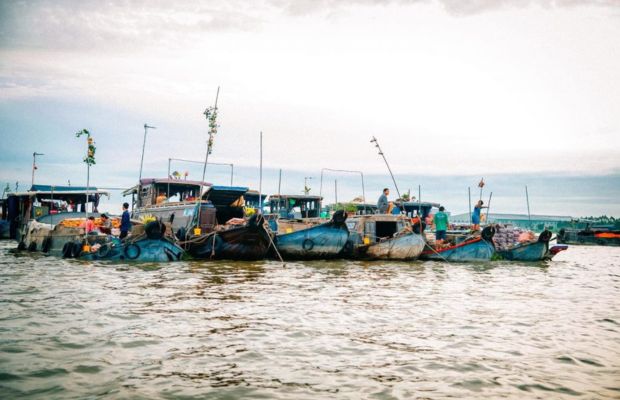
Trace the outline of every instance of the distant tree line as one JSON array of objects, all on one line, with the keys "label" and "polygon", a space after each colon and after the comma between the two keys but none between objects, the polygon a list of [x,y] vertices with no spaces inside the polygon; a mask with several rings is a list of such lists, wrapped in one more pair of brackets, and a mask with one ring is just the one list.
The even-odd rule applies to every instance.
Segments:
[{"label": "distant tree line", "polygon": [[583,217],[574,222],[588,222],[599,225],[613,225],[615,229],[620,229],[620,218],[616,218],[612,216],[602,215],[604,216],[593,217],[595,216]]}]

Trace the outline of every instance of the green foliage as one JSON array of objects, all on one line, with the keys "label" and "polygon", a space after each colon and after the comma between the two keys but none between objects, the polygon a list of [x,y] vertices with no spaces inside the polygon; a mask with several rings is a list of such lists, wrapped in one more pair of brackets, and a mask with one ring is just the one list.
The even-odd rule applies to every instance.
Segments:
[{"label": "green foliage", "polygon": [[343,210],[346,212],[356,212],[357,210],[357,206],[353,203],[336,203],[334,207],[335,210]]},{"label": "green foliage", "polygon": [[76,137],[80,138],[79,137],[83,135],[87,136],[87,144],[88,146],[87,151],[87,155],[82,159],[86,164],[90,166],[96,164],[95,159],[95,155],[96,149],[93,138],[92,138],[90,133],[86,128],[76,133]]},{"label": "green foliage", "polygon": [[208,150],[208,154],[211,154],[214,142],[214,138],[217,133],[217,127],[218,129],[217,120],[217,113],[218,115],[217,107],[209,107],[204,111],[205,116],[208,121],[209,129]]}]

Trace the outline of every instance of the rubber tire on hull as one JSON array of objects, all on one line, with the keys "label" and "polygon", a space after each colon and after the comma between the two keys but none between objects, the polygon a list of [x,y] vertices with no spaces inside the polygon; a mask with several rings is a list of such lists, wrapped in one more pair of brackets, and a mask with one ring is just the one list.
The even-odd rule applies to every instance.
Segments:
[{"label": "rubber tire on hull", "polygon": [[302,243],[302,248],[306,251],[310,251],[314,248],[315,244],[313,240],[309,238],[306,238]]},{"label": "rubber tire on hull", "polygon": [[44,253],[48,253],[51,247],[51,238],[49,237],[45,237],[42,244],[41,251]]},{"label": "rubber tire on hull", "polygon": [[135,244],[131,244],[127,245],[124,250],[124,255],[127,259],[132,260],[136,259],[140,256],[141,252],[141,251],[140,247]]},{"label": "rubber tire on hull", "polygon": [[147,223],[144,228],[146,236],[150,239],[157,240],[162,238],[165,232],[165,225],[159,221],[152,221]]},{"label": "rubber tire on hull", "polygon": [[79,242],[77,241],[72,243],[71,251],[71,255],[73,258],[77,258],[81,256],[82,252],[82,244]]},{"label": "rubber tire on hull", "polygon": [[492,240],[494,235],[495,235],[495,228],[492,226],[488,226],[484,228],[481,233],[481,237],[486,241],[490,241]]},{"label": "rubber tire on hull", "polygon": [[103,243],[97,251],[96,254],[98,258],[104,258],[108,256],[111,250],[110,245],[107,244],[107,243]]},{"label": "rubber tire on hull", "polygon": [[541,242],[549,242],[552,236],[552,232],[551,232],[548,230],[544,230],[539,236],[538,241]]},{"label": "rubber tire on hull", "polygon": [[65,258],[71,258],[72,248],[73,244],[70,242],[66,242],[63,247],[62,252],[62,257]]}]

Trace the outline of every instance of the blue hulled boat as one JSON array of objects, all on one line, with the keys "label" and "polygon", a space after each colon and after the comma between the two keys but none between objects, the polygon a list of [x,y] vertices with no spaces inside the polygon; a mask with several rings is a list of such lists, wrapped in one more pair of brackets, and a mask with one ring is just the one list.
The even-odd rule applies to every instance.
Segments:
[{"label": "blue hulled boat", "polygon": [[290,221],[285,221],[279,222],[279,227],[284,233],[276,235],[275,242],[278,251],[283,258],[288,259],[302,259],[333,258],[339,256],[348,240],[349,232],[345,223],[346,219],[346,214],[341,210],[335,213],[329,222],[317,225],[308,225],[302,222],[296,224]]},{"label": "blue hulled boat", "polygon": [[18,249],[33,252],[40,252],[47,255],[65,258],[72,258],[86,260],[122,260],[144,262],[167,262],[180,260],[184,254],[184,250],[176,244],[174,239],[161,221],[153,221],[143,225],[135,224],[132,228],[132,234],[122,241],[117,236],[102,234],[95,232],[84,234],[84,228],[64,226],[62,215],[55,215],[58,219],[56,225],[52,225],[35,220],[30,221]]},{"label": "blue hulled boat", "polygon": [[480,261],[487,261],[491,259],[495,253],[495,248],[492,239],[495,232],[494,227],[486,227],[479,236],[463,240],[463,241],[448,247],[437,248],[431,247],[428,243],[426,248],[422,253],[420,259],[443,261],[465,262]]},{"label": "blue hulled boat", "polygon": [[549,244],[552,234],[549,230],[544,230],[539,236],[536,242],[530,242],[520,243],[512,247],[504,249],[497,249],[497,255],[506,260],[523,261],[535,261],[550,260],[558,253],[567,249],[569,246],[554,246],[550,249]]}]

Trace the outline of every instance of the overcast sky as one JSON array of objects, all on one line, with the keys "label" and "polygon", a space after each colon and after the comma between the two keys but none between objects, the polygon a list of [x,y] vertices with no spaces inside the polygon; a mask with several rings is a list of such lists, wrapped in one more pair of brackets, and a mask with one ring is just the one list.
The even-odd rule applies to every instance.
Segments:
[{"label": "overcast sky", "polygon": [[78,180],[84,144],[72,134],[85,127],[92,131],[98,144],[95,182],[124,185],[137,176],[144,122],[158,127],[147,138],[146,171],[161,171],[169,157],[203,159],[207,125],[201,112],[213,103],[217,87],[221,85],[219,129],[212,160],[250,166],[258,165],[259,131],[264,131],[265,166],[313,172],[323,167],[362,170],[368,174],[385,174],[385,166],[368,140],[376,135],[396,172],[413,175],[563,174],[582,175],[618,174],[620,163],[620,1],[540,0],[449,0],[437,1],[375,0],[292,0],[176,2],[163,1],[7,1],[0,2],[0,181],[29,180],[31,153],[45,152],[39,174],[44,181]]}]

